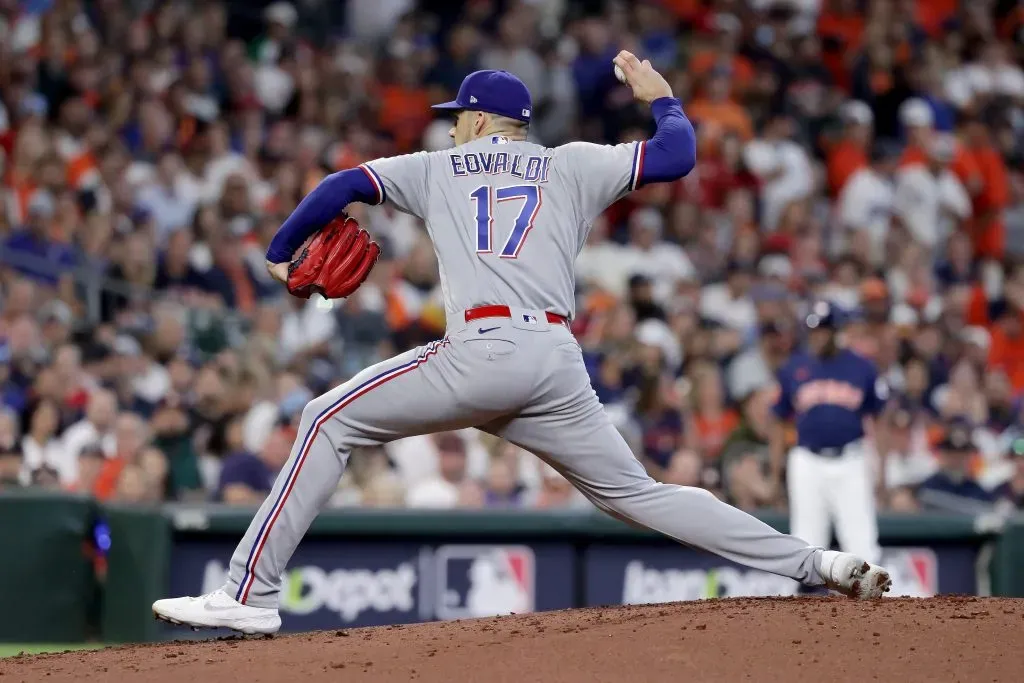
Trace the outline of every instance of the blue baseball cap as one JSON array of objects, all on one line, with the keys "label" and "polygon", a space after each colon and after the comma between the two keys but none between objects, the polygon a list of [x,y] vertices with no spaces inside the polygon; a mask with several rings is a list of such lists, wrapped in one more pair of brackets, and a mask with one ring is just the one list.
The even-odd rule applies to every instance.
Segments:
[{"label": "blue baseball cap", "polygon": [[528,89],[520,79],[507,71],[497,70],[480,70],[465,76],[455,100],[432,106],[434,109],[451,110],[470,110],[487,112],[529,123],[532,112],[532,100]]}]

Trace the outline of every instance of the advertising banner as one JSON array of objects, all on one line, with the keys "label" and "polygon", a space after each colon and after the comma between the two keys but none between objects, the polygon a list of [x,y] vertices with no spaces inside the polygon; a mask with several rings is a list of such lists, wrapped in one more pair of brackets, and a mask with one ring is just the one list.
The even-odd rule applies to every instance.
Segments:
[{"label": "advertising banner", "polygon": [[[750,569],[706,553],[681,546],[629,545],[593,545],[584,551],[585,600],[588,606],[615,604],[643,604],[721,597],[776,596],[798,595],[800,588],[796,581],[764,572]],[[975,563],[977,555],[976,545],[944,545],[933,547],[888,547],[883,549],[882,563],[892,571],[894,584],[891,595],[923,597],[944,593],[974,593],[976,589]]]},{"label": "advertising banner", "polygon": [[[539,543],[527,545],[491,545],[469,544],[431,545],[395,542],[340,542],[336,540],[309,538],[300,545],[283,577],[281,600],[282,631],[296,631],[406,623],[444,619],[469,618],[567,608],[573,606],[576,573],[573,547],[563,543]],[[172,552],[171,595],[196,595],[214,590],[225,583],[233,541],[192,539],[176,542]]]}]

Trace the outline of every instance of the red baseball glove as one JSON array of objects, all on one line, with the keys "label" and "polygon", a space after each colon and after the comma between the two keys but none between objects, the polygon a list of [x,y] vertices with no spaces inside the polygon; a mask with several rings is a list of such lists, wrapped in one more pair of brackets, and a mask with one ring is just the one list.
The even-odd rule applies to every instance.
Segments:
[{"label": "red baseball glove", "polygon": [[380,254],[380,247],[354,219],[342,214],[318,232],[288,268],[287,288],[292,295],[308,299],[313,293],[318,293],[328,300],[348,297],[364,282]]}]

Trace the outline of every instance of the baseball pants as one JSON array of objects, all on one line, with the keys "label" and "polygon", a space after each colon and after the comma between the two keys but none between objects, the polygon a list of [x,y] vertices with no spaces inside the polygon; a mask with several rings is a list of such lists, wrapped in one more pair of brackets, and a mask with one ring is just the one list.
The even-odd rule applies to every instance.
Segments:
[{"label": "baseball pants", "polygon": [[335,490],[353,447],[377,445],[407,436],[475,426],[529,450],[557,469],[599,508],[631,524],[656,530],[682,543],[706,550],[750,567],[786,576],[810,585],[823,584],[818,571],[822,549],[778,532],[751,516],[718,500],[706,490],[658,483],[649,476],[606,415],[591,386],[578,342],[564,325],[546,323],[543,312],[513,309],[513,318],[492,318],[450,325],[446,337],[366,369],[351,380],[310,402],[302,413],[298,435],[289,458],[232,557],[226,591],[241,603],[262,607],[277,607],[283,571],[308,527]]},{"label": "baseball pants", "polygon": [[829,547],[834,523],[838,544],[843,551],[855,554],[869,562],[876,563],[880,560],[881,551],[878,541],[878,527],[871,473],[862,443],[856,442],[846,446],[838,457],[824,457],[802,447],[793,448],[788,456],[787,483],[790,511],[790,529],[793,534],[821,547]]}]

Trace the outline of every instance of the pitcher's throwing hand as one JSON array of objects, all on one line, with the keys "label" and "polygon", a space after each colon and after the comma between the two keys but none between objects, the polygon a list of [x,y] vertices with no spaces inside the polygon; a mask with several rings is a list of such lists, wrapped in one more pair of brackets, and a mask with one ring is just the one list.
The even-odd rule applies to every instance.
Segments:
[{"label": "pitcher's throwing hand", "polygon": [[630,86],[636,99],[651,104],[654,100],[664,97],[672,97],[672,91],[667,81],[654,69],[649,60],[641,61],[629,51],[621,50],[613,60],[614,64],[622,70],[626,80],[626,84]]}]

